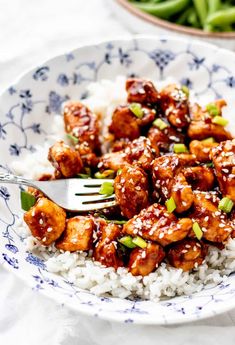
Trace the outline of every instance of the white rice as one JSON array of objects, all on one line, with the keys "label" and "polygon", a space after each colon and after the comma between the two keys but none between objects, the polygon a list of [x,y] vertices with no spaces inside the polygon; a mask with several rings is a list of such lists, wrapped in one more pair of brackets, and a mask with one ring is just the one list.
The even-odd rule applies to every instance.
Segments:
[{"label": "white rice", "polygon": [[[229,274],[235,271],[235,239],[229,239],[224,249],[220,250],[212,246],[209,248],[209,252],[203,264],[190,273],[172,267],[163,262],[156,271],[144,277],[135,277],[130,274],[126,268],[120,268],[116,271],[112,268],[107,268],[96,262],[85,252],[77,252],[73,253],[57,250],[54,245],[47,247],[42,246],[31,234],[27,226],[21,220],[18,224],[16,230],[19,234],[24,237],[25,248],[44,259],[46,264],[47,270],[61,275],[71,281],[78,287],[82,289],[87,290],[97,295],[109,295],[120,298],[133,297],[137,296],[141,298],[156,301],[163,297],[171,297],[177,295],[190,294],[202,290],[204,286],[214,286],[226,279]],[[89,98],[82,101],[87,105],[95,112],[100,114],[105,129],[109,123],[114,109],[118,104],[125,103],[126,98],[125,85],[125,77],[120,76],[114,81],[110,81],[104,80],[98,83],[92,83],[88,89],[90,94]],[[66,143],[66,138],[64,133],[62,116],[54,116],[51,132],[47,137],[44,145],[36,146],[37,151],[24,156],[23,160],[11,162],[11,168],[16,174],[24,176],[28,178],[36,179],[43,173],[50,173],[54,171],[47,159],[49,146],[58,139],[63,139]],[[168,79],[165,83],[160,86],[172,81]],[[156,87],[159,88],[159,83],[156,83]],[[235,128],[233,123],[231,127]]]}]

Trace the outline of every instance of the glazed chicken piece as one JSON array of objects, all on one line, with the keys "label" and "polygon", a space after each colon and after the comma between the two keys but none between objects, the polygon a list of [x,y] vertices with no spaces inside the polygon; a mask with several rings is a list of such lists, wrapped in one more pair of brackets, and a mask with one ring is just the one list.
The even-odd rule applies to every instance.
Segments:
[{"label": "glazed chicken piece", "polygon": [[114,181],[114,187],[116,199],[119,206],[121,210],[123,216],[129,219],[140,212],[144,208],[148,206],[149,202],[149,189],[148,178],[145,172],[140,168],[136,167],[126,166],[121,171],[116,177]]},{"label": "glazed chicken piece", "polygon": [[78,152],[73,149],[67,145],[62,141],[58,141],[51,147],[50,147],[48,155],[48,159],[52,164],[54,166],[56,170],[55,174],[57,178],[59,177],[63,177],[67,178],[75,176],[82,171],[83,167],[82,161]]},{"label": "glazed chicken piece", "polygon": [[174,267],[182,269],[184,271],[189,271],[197,267],[202,264],[207,254],[208,246],[205,244],[196,240],[192,239],[184,239],[184,240],[172,246],[167,254],[167,258],[168,258],[170,264]]},{"label": "glazed chicken piece", "polygon": [[77,216],[72,218],[71,218],[66,221],[66,227],[61,237],[57,240],[55,245],[57,249],[61,249],[61,250],[73,252],[74,251],[86,251],[91,249],[93,236],[93,232],[95,225],[93,219],[86,216]]},{"label": "glazed chicken piece", "polygon": [[126,160],[126,154],[122,151],[116,151],[118,152],[113,152],[104,154],[101,158],[99,163],[97,167],[101,170],[103,171],[104,170],[110,169],[116,172],[117,171],[123,168],[128,164]]},{"label": "glazed chicken piece", "polygon": [[203,121],[191,121],[191,122],[188,129],[188,136],[192,139],[202,140],[207,138],[210,137],[214,137],[217,142],[220,142],[226,140],[232,139],[232,138],[231,134],[227,131],[225,130],[223,126],[212,123],[212,119],[208,119],[207,122]]},{"label": "glazed chicken piece", "polygon": [[96,261],[98,261],[103,265],[109,267],[113,267],[116,269],[121,266],[123,266],[123,260],[118,256],[117,247],[117,239],[121,233],[121,227],[117,225],[112,223],[108,223],[102,219],[96,219],[95,222],[96,223],[99,241],[96,243],[93,254]]},{"label": "glazed chicken piece", "polygon": [[[201,106],[197,103],[195,103],[190,106],[190,115],[191,119],[197,121],[201,120],[205,120],[209,118],[211,118],[211,116],[207,109],[206,108]],[[223,107],[227,105],[226,101],[223,99],[218,99],[217,101],[216,99],[213,103],[216,107],[218,112],[217,116],[222,116],[222,111]]]},{"label": "glazed chicken piece", "polygon": [[126,82],[126,90],[128,94],[127,100],[131,103],[132,102],[136,102],[144,104],[156,104],[159,98],[159,94],[152,82],[147,80],[135,78],[128,78]]},{"label": "glazed chicken piece", "polygon": [[132,236],[138,235],[145,239],[155,241],[164,246],[168,245],[173,242],[179,241],[186,237],[192,227],[192,223],[191,219],[187,218],[178,219],[173,213],[167,212],[166,207],[158,204],[154,204],[142,210],[139,214],[135,216],[126,223],[123,228],[123,232]]},{"label": "glazed chicken piece", "polygon": [[38,199],[35,205],[31,207],[29,211],[24,214],[24,221],[28,226],[33,236],[39,240],[43,245],[47,246],[54,242],[54,241],[60,237],[65,228],[66,214],[64,210],[60,207],[51,201],[44,197]]},{"label": "glazed chicken piece", "polygon": [[118,140],[117,140],[113,143],[111,151],[114,152],[122,151],[132,142],[128,139],[126,138],[122,138]]},{"label": "glazed chicken piece", "polygon": [[99,157],[97,157],[96,153],[93,152],[91,148],[87,142],[82,142],[84,143],[78,144],[75,147],[80,156],[84,167],[96,168],[99,162]]},{"label": "glazed chicken piece", "polygon": [[128,165],[135,165],[141,167],[143,170],[148,171],[151,169],[151,164],[154,159],[157,155],[156,151],[152,147],[150,141],[145,137],[142,136],[126,145],[125,149],[120,151],[108,153],[102,156],[98,168],[103,170],[110,169],[116,171]]},{"label": "glazed chicken piece", "polygon": [[141,276],[145,276],[152,272],[156,270],[156,269],[164,258],[165,254],[163,249],[159,244],[153,243],[148,243],[146,248],[136,248],[131,251],[128,267],[132,275],[136,276],[141,275]]},{"label": "glazed chicken piece", "polygon": [[111,124],[109,127],[109,131],[114,134],[116,140],[117,139],[126,138],[130,140],[133,140],[137,138],[141,135],[141,128],[151,123],[152,123],[155,117],[155,111],[145,106],[142,106],[142,111],[143,109],[144,114],[142,118],[138,118],[130,109],[130,105],[125,105],[121,106],[118,106],[114,111]]},{"label": "glazed chicken piece", "polygon": [[208,191],[212,189],[214,185],[215,180],[213,171],[211,168],[203,166],[198,166],[196,167],[189,167],[182,170],[182,172],[185,177],[187,182],[191,185],[194,190]]},{"label": "glazed chicken piece", "polygon": [[215,172],[219,185],[222,195],[228,197],[235,203],[235,139],[231,140],[220,143],[220,145],[212,149],[211,153],[211,157],[215,168]]},{"label": "glazed chicken piece", "polygon": [[232,138],[231,134],[222,126],[217,124],[212,123],[213,117],[210,116],[208,112],[204,110],[197,104],[195,104],[191,109],[191,121],[187,133],[190,139],[197,140],[201,140],[205,139],[209,137],[213,137],[217,142],[219,142],[232,139]]},{"label": "glazed chicken piece", "polygon": [[[218,209],[219,199],[215,193],[211,192],[194,192],[195,194],[193,209],[190,217],[192,221],[198,223],[203,233],[203,238],[211,242],[221,243],[225,241],[233,230],[233,227],[231,222],[228,218],[227,214]],[[195,237],[194,231],[189,234],[190,237]]]},{"label": "glazed chicken piece", "polygon": [[177,128],[184,128],[188,127],[190,121],[189,112],[189,104],[187,96],[177,85],[171,84],[166,87],[161,91],[160,96],[160,105],[161,109],[167,118],[171,125]]},{"label": "glazed chicken piece", "polygon": [[148,133],[148,137],[150,141],[152,146],[156,151],[161,150],[159,151],[165,153],[171,151],[172,151],[173,145],[175,143],[184,143],[185,136],[172,127],[169,126],[163,130],[161,130],[156,127],[152,126],[149,131]]},{"label": "glazed chicken piece", "polygon": [[136,139],[128,145],[127,146],[124,151],[126,158],[125,158],[128,163],[132,165],[136,165],[140,167],[145,171],[150,171],[152,162],[159,153],[159,151],[154,150],[149,139],[145,137],[142,136],[137,139]]},{"label": "glazed chicken piece", "polygon": [[153,181],[156,193],[160,196],[162,201],[165,201],[173,196],[176,206],[176,212],[180,213],[184,212],[190,208],[193,202],[194,197],[193,192],[191,187],[188,183],[185,177],[181,171],[182,169],[182,164],[180,159],[180,155],[175,154],[170,156],[163,156],[155,159],[153,163],[153,167],[152,172]]},{"label": "glazed chicken piece", "polygon": [[77,101],[68,101],[65,105],[63,111],[64,120],[65,126],[65,131],[75,137],[79,139],[79,144],[86,143],[90,148],[92,152],[99,152],[100,148],[99,137],[99,123],[97,115],[91,112],[86,106],[81,103]]},{"label": "glazed chicken piece", "polygon": [[205,163],[210,161],[210,155],[211,149],[218,146],[218,143],[215,143],[205,142],[197,140],[194,140],[190,142],[189,147],[190,153],[194,154],[196,157],[196,159],[198,162]]}]

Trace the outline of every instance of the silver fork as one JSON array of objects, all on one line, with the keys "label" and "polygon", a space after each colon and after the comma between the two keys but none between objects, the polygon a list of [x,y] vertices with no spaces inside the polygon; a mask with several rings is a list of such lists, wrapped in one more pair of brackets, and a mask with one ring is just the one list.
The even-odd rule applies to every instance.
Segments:
[{"label": "silver fork", "polygon": [[23,185],[32,187],[37,189],[54,202],[58,205],[67,210],[73,212],[78,211],[89,211],[107,208],[111,207],[116,205],[115,196],[113,193],[111,196],[103,195],[99,194],[100,188],[103,182],[114,182],[110,179],[80,179],[76,178],[64,179],[48,181],[41,181],[29,180],[22,177],[6,173],[7,174],[1,173],[0,176],[0,182],[7,183]]}]

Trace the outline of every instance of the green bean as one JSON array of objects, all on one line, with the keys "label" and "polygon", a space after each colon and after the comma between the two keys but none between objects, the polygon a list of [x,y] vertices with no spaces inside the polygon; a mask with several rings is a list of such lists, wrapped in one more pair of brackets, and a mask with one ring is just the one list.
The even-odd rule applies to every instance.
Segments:
[{"label": "green bean", "polygon": [[200,21],[202,28],[204,27],[207,17],[207,5],[205,0],[193,0],[194,6],[195,8]]},{"label": "green bean", "polygon": [[161,3],[157,4],[151,3],[142,3],[134,2],[135,6],[142,10],[146,12],[157,16],[161,18],[166,19],[173,15],[178,13],[185,9],[190,2],[190,0],[168,0],[170,1],[165,1]]},{"label": "green bean", "polygon": [[199,22],[198,21],[197,15],[195,11],[191,11],[191,12],[188,17],[188,23],[192,25],[190,26],[196,27],[194,28],[199,28],[200,26]]},{"label": "green bean", "polygon": [[141,10],[160,18],[174,22],[177,24],[189,26],[201,29],[210,32],[218,32],[235,31],[235,0],[163,0],[127,0],[130,2],[136,7]]},{"label": "green bean", "polygon": [[225,10],[218,11],[208,16],[207,21],[208,24],[221,26],[228,25],[235,23],[235,7],[232,7]]},{"label": "green bean", "polygon": [[209,15],[217,11],[221,8],[221,0],[208,0],[208,15]]},{"label": "green bean", "polygon": [[193,9],[195,8],[191,7],[187,9],[178,17],[178,19],[176,21],[177,24],[182,25],[187,23],[188,17],[189,17],[191,12],[195,10]]},{"label": "green bean", "polygon": [[[210,15],[214,13],[220,9],[221,9],[221,1],[219,0],[207,0],[208,2],[208,15]],[[213,25],[206,23],[204,26],[204,30],[210,32],[218,31],[213,27]]]}]

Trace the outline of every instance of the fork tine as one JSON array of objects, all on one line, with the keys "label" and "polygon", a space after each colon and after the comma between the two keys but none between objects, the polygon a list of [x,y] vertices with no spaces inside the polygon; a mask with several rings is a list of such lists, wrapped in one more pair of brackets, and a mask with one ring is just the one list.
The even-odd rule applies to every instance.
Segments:
[{"label": "fork tine", "polygon": [[81,205],[79,209],[82,211],[89,211],[102,209],[111,207],[116,205],[116,201],[113,201],[109,202],[105,202],[89,204],[81,204]]},{"label": "fork tine", "polygon": [[80,200],[82,204],[89,204],[98,203],[104,201],[108,201],[112,200],[112,202],[115,198],[115,195],[114,194],[110,196],[101,195],[93,196],[87,195],[89,196],[82,196],[81,200]]},{"label": "fork tine", "polygon": [[83,184],[84,187],[88,187],[88,188],[100,186],[105,182],[113,182],[113,179],[94,179],[96,180],[92,179],[84,179],[82,180]]},{"label": "fork tine", "polygon": [[99,194],[100,189],[103,183],[106,182],[113,182],[113,180],[111,179],[84,179],[79,181],[81,185],[76,195],[81,195],[81,196],[89,194]]},{"label": "fork tine", "polygon": [[99,195],[100,187],[96,188],[87,188],[78,192],[79,193],[75,193],[76,196],[80,196],[93,195]]}]

